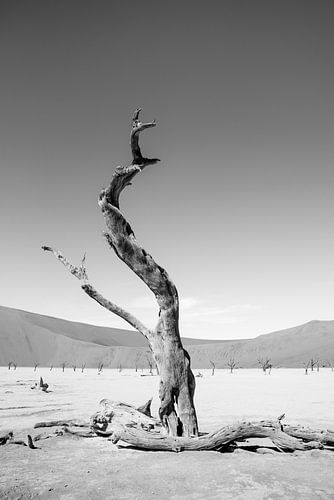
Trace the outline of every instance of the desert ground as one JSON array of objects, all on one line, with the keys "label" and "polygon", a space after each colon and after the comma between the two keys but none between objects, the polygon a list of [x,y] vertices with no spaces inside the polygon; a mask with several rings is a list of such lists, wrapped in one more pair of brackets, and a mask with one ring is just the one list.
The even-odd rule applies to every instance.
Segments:
[{"label": "desert ground", "polygon": [[[239,449],[233,453],[201,452],[185,452],[179,453],[139,451],[125,445],[115,445],[103,438],[82,438],[67,435],[36,441],[37,450],[15,444],[0,446],[0,498],[17,499],[43,498],[52,499],[146,499],[150,498],[169,499],[306,499],[334,499],[334,453],[328,450],[302,452],[261,454]],[[99,401],[104,398],[140,405],[153,396],[152,413],[157,414],[159,377],[148,375],[148,371],[125,370],[121,371],[104,369],[98,376],[97,370],[77,368],[75,372],[68,366],[63,373],[61,368],[19,368],[15,370],[0,366],[0,436],[11,430],[17,440],[26,440],[28,433],[35,437],[42,429],[33,429],[34,424],[41,421],[76,418],[87,420],[98,408]],[[323,429],[334,429],[334,372],[324,368],[306,375],[301,369],[273,369],[270,375],[266,375],[259,369],[240,369],[231,374],[226,370],[216,370],[213,377],[210,370],[201,370],[203,377],[197,378],[196,401],[200,430],[206,432],[236,421],[274,418],[286,412],[286,421],[292,424],[301,424]],[[49,384],[49,393],[29,388],[41,377]]]}]

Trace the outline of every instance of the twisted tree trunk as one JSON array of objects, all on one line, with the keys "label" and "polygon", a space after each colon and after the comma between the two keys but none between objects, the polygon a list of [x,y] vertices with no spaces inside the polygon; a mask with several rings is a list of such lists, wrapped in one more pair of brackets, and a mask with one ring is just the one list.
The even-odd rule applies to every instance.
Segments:
[{"label": "twisted tree trunk", "polygon": [[61,253],[49,247],[41,247],[45,250],[51,251],[68,269],[75,276],[83,282],[82,289],[101,305],[124,319],[147,338],[160,374],[160,382],[159,395],[161,402],[159,412],[160,420],[170,436],[198,436],[198,430],[197,419],[193,399],[195,387],[195,379],[190,367],[190,358],[187,352],[183,349],[179,331],[179,302],[177,289],[165,270],[154,261],[153,257],[142,248],[137,241],[132,229],[120,210],[119,199],[124,188],[129,185],[136,175],[141,172],[147,166],[156,164],[159,160],[155,158],[151,159],[143,157],[139,145],[139,136],[142,131],[156,126],[155,122],[141,123],[139,119],[140,108],[133,115],[131,138],[131,148],[133,160],[130,166],[116,168],[109,186],[100,193],[99,204],[105,219],[106,227],[105,238],[118,257],[148,286],[155,296],[159,307],[159,318],[155,330],[150,330],[131,314],[103,297],[89,284],[83,258],[81,266],[77,267],[70,264]]}]

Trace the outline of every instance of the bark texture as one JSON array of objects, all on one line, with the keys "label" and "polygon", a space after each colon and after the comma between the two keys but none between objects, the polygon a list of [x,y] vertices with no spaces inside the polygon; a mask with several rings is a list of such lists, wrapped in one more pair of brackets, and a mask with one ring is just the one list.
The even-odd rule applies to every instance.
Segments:
[{"label": "bark texture", "polygon": [[133,161],[130,166],[117,168],[108,187],[100,193],[99,204],[104,215],[107,230],[105,236],[108,243],[118,256],[149,288],[154,294],[159,306],[159,319],[156,329],[147,336],[156,363],[160,374],[160,382],[159,395],[161,402],[159,413],[162,422],[169,434],[175,436],[179,434],[189,436],[198,434],[197,420],[193,400],[195,385],[195,380],[190,367],[190,358],[187,352],[183,349],[179,331],[179,302],[177,289],[165,270],[154,261],[153,257],[140,246],[131,227],[119,209],[119,199],[122,191],[146,166],[158,163],[158,158],[150,159],[143,157],[139,145],[139,134],[144,130],[155,126],[155,122],[142,124],[139,120],[139,108],[133,118],[133,126],[131,136],[131,146]]},{"label": "bark texture", "polygon": [[130,405],[105,399],[100,402],[100,410],[91,417],[91,430],[100,436],[108,437],[115,443],[121,441],[139,449],[169,451],[179,452],[184,450],[201,451],[206,450],[225,451],[228,446],[236,441],[243,441],[250,438],[269,438],[278,450],[288,452],[321,449],[325,446],[334,447],[334,433],[330,431],[315,430],[299,426],[282,425],[284,414],[274,420],[265,420],[253,422],[241,422],[223,427],[217,431],[197,437],[180,437],[168,436],[160,421],[140,412],[141,406],[137,409]]},{"label": "bark texture", "polygon": [[154,330],[150,330],[131,314],[103,297],[88,281],[84,258],[80,266],[74,266],[58,251],[48,246],[41,247],[53,253],[57,258],[70,272],[82,282],[82,289],[92,298],[105,308],[121,317],[146,337],[148,341],[160,375],[159,397],[161,402],[159,414],[162,423],[169,435],[198,436],[198,424],[193,400],[195,388],[195,379],[190,366],[190,358],[187,352],[183,349],[179,331],[179,301],[177,289],[167,273],[137,241],[134,232],[120,210],[120,196],[125,187],[129,186],[136,175],[142,172],[145,167],[156,164],[160,159],[154,158],[147,158],[142,155],[139,143],[140,133],[155,126],[155,122],[142,123],[139,118],[141,109],[137,109],[133,117],[130,141],[132,156],[132,164],[124,167],[117,167],[107,188],[103,189],[99,197],[99,204],[105,219],[106,229],[104,235],[108,243],[122,261],[145,283],[155,296],[159,307],[159,316],[157,325]]},{"label": "bark texture", "polygon": [[[195,451],[202,451],[209,450],[223,452],[230,452],[239,447],[259,453],[275,453],[274,450],[284,452],[304,451],[323,448],[334,451],[334,431],[330,430],[311,429],[303,426],[292,426],[281,423],[286,414],[281,415],[276,419],[251,422],[240,422],[222,427],[217,431],[194,437],[180,437],[168,435],[160,420],[152,417],[149,411],[151,400],[137,408],[125,403],[103,399],[100,403],[100,409],[91,417],[90,422],[85,422],[73,420],[62,420],[37,423],[34,427],[63,427],[52,434],[39,435],[34,438],[35,441],[52,437],[61,436],[65,433],[73,434],[78,437],[106,437],[115,444],[119,442],[140,449],[180,452],[184,450]],[[274,448],[268,448],[266,444],[251,445],[242,443],[251,438],[268,438],[272,441]],[[3,444],[9,439],[6,435]],[[79,426],[83,430],[78,430]]]}]

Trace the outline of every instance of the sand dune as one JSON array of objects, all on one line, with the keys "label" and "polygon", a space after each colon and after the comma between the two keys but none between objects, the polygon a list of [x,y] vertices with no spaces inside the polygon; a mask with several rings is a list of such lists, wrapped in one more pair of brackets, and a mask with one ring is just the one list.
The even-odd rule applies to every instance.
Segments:
[{"label": "sand dune", "polygon": [[[64,362],[69,366],[75,365],[79,367],[83,362],[88,367],[95,367],[102,361],[105,367],[134,367],[136,363],[141,367],[147,367],[147,358],[148,346],[146,340],[138,332],[97,326],[73,322],[0,306],[0,365],[5,366],[10,360],[21,366],[31,366],[35,363],[45,366],[58,366]],[[219,341],[198,339],[182,339],[191,356],[193,368],[208,368],[212,359],[218,368],[226,368],[228,358],[234,356],[240,367],[248,368],[258,366],[258,357],[269,356],[274,366],[299,367],[312,356],[318,356],[323,364],[329,361],[334,361],[334,321],[312,321],[304,325],[246,340]]]},{"label": "sand dune", "polygon": [[209,366],[210,360],[215,361],[217,367],[221,368],[226,367],[227,360],[230,356],[234,357],[240,367],[249,368],[258,366],[258,358],[267,356],[275,367],[300,367],[312,357],[317,357],[322,365],[332,361],[334,365],[334,321],[311,321],[306,324],[260,336],[254,339],[237,343],[231,342],[225,344],[196,346],[190,346],[188,350],[191,356],[194,367]]}]

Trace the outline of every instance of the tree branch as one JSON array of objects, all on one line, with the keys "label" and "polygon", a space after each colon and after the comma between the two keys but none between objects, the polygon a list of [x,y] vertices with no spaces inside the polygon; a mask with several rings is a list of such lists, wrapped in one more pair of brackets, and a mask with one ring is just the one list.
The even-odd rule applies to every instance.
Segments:
[{"label": "tree branch", "polygon": [[104,298],[88,281],[88,277],[85,266],[85,255],[83,258],[80,266],[75,266],[71,264],[61,252],[48,246],[42,246],[42,250],[51,252],[66,268],[74,276],[82,283],[81,287],[85,293],[105,308],[123,319],[141,333],[149,340],[152,335],[151,331],[133,315],[114,303]]},{"label": "tree branch", "polygon": [[75,266],[71,264],[61,252],[48,246],[41,246],[42,250],[51,252],[65,267],[69,272],[82,282],[87,283],[88,281],[88,277],[85,266],[86,253],[83,257],[80,266]]},{"label": "tree branch", "polygon": [[122,308],[113,303],[106,299],[97,291],[88,283],[81,286],[84,292],[105,308],[110,311],[122,318],[126,321],[137,330],[145,336],[148,340],[151,338],[152,334],[151,330],[149,329],[134,316]]},{"label": "tree branch", "polygon": [[132,127],[131,138],[130,142],[133,159],[132,164],[142,166],[143,169],[145,166],[155,164],[160,160],[155,158],[151,159],[143,157],[141,151],[139,144],[139,135],[143,130],[157,126],[155,120],[151,122],[143,124],[139,119],[139,115],[142,108],[137,108],[134,114],[132,121]]}]

